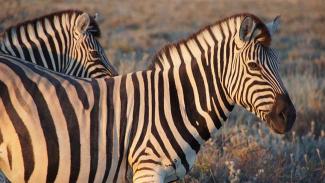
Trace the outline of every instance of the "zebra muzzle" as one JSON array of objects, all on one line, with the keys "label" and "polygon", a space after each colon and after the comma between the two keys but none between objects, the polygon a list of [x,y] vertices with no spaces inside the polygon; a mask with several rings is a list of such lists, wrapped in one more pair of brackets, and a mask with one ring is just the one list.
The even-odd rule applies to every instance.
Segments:
[{"label": "zebra muzzle", "polygon": [[272,130],[277,133],[282,134],[287,132],[290,131],[295,121],[296,117],[296,111],[292,102],[290,98],[287,94],[282,94],[276,96],[274,105],[273,106],[270,113],[267,116],[267,121]]}]

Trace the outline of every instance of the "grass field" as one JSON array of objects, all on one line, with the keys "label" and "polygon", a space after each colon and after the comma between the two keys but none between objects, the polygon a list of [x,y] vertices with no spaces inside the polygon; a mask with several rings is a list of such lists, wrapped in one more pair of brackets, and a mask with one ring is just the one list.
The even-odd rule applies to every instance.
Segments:
[{"label": "grass field", "polygon": [[280,67],[283,79],[297,110],[297,120],[291,133],[281,136],[270,132],[266,125],[240,108],[236,108],[218,135],[209,141],[201,151],[194,167],[182,182],[325,182],[325,34],[325,2],[321,0],[290,0],[286,1],[278,0],[245,0],[241,1],[213,0],[167,0],[163,1],[145,0],[131,1],[107,0],[84,1],[70,0],[66,1],[60,0],[53,2],[46,0],[42,1],[30,0],[21,1],[15,0],[10,1],[0,0],[2,9],[0,13],[0,32],[9,26],[28,19],[59,10],[70,9],[80,9],[93,14],[99,12],[99,24],[103,34],[100,41],[105,48],[109,59],[118,69],[122,73],[146,69],[153,54],[167,43],[176,41],[187,36],[205,25],[235,13],[246,12],[254,13],[264,21],[271,21],[276,15],[281,15],[281,24],[280,31],[274,39],[272,45],[279,50],[281,60]]}]

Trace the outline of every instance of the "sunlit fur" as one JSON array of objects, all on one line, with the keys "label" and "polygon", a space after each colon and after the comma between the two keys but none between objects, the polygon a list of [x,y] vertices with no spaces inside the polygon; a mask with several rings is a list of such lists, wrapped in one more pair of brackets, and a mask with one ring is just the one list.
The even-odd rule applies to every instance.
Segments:
[{"label": "sunlit fur", "polygon": [[98,78],[99,77],[109,77],[117,75],[116,69],[111,65],[105,54],[103,49],[97,40],[100,35],[100,30],[95,20],[90,16],[90,24],[85,33],[81,34],[76,31],[76,23],[77,19],[83,12],[75,10],[67,10],[46,15],[36,19],[24,22],[9,28],[1,35],[0,52],[21,58],[25,60],[52,70],[75,76],[82,77]]}]

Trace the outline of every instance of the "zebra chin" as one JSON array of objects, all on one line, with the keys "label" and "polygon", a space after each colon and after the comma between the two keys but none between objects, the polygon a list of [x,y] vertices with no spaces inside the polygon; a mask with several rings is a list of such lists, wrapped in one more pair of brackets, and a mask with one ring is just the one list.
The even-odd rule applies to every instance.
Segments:
[{"label": "zebra chin", "polygon": [[283,134],[291,130],[295,121],[296,117],[296,111],[294,106],[290,98],[287,94],[282,94],[276,96],[274,105],[273,106],[270,113],[266,116],[266,120],[271,129],[276,133],[281,134]]}]

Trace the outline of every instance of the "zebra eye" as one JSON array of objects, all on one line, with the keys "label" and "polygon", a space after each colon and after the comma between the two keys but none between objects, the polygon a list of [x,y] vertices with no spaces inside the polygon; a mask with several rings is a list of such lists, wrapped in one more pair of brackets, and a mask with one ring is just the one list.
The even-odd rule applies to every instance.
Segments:
[{"label": "zebra eye", "polygon": [[254,62],[249,62],[251,63],[248,63],[249,68],[253,70],[259,70],[260,68],[258,64]]},{"label": "zebra eye", "polygon": [[99,55],[98,51],[92,50],[93,51],[89,51],[91,52],[91,56],[94,58],[100,58],[100,53]]}]

